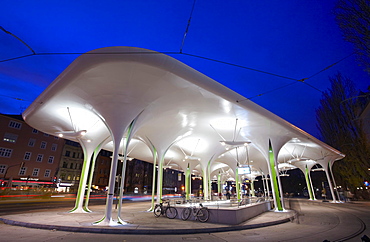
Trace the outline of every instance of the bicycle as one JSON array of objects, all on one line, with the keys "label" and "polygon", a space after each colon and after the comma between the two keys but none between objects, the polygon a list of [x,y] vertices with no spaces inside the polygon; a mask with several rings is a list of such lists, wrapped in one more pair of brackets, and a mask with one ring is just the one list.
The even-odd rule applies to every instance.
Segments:
[{"label": "bicycle", "polygon": [[209,217],[209,211],[207,207],[205,207],[200,203],[198,208],[195,206],[187,207],[183,209],[181,216],[182,220],[187,220],[190,216],[192,213],[196,220],[201,221],[199,222],[204,222],[208,221]]},{"label": "bicycle", "polygon": [[156,204],[154,210],[153,209],[154,215],[155,217],[159,217],[161,215],[165,216],[170,219],[174,219],[177,215],[178,213],[176,208],[170,206],[170,201],[168,201],[166,202],[167,206],[164,206],[163,203],[165,202],[161,202],[158,204]]}]

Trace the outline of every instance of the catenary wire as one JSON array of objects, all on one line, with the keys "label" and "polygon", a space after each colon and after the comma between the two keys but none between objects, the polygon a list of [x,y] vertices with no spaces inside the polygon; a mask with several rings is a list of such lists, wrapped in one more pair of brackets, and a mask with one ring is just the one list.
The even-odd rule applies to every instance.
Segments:
[{"label": "catenary wire", "polygon": [[[246,69],[252,71],[258,72],[269,75],[290,80],[297,81],[294,83],[290,83],[268,91],[262,93],[252,97],[236,101],[239,102],[247,100],[267,94],[286,87],[299,82],[303,83],[312,88],[322,93],[321,90],[306,82],[305,81],[325,71],[347,58],[353,55],[355,53],[352,53],[336,62],[319,71],[307,78],[297,79],[273,73],[261,70],[240,65],[227,62],[206,57],[182,52],[183,47],[189,28],[195,5],[196,0],[194,0],[191,11],[183,38],[181,47],[180,48],[180,52],[160,52],[163,54],[178,54],[185,55],[206,60],[215,62],[240,68]],[[22,43],[29,49],[31,50],[32,54],[25,55],[6,59],[0,61],[0,63],[19,59],[37,55],[67,55],[98,54],[161,54],[158,52],[108,52],[94,53],[86,52],[88,53],[74,52],[67,53],[59,52],[61,53],[54,52],[36,53],[30,46],[17,36],[6,30],[0,25],[0,30],[4,31],[7,34],[11,35]],[[23,100],[23,99],[6,96],[17,100]]]}]

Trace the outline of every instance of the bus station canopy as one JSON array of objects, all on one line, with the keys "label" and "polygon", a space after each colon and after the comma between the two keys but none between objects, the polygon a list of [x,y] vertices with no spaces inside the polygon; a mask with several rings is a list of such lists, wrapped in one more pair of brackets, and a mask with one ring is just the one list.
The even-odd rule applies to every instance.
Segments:
[{"label": "bus station canopy", "polygon": [[342,153],[265,109],[208,77],[171,57],[151,50],[129,47],[109,47],[91,51],[79,57],[54,80],[50,85],[22,114],[28,124],[45,133],[80,142],[87,153],[91,153],[98,147],[112,151],[118,148],[121,155],[125,152],[131,157],[153,163],[153,148],[162,159],[163,166],[183,171],[189,166],[194,174],[203,175],[205,170],[209,170],[209,178],[213,179],[216,174],[222,174],[225,179],[234,179],[236,166],[247,165],[251,168],[251,177],[269,173],[267,161],[270,152],[274,152],[279,173],[289,169],[311,167],[318,164],[326,169],[327,165],[344,157]]}]

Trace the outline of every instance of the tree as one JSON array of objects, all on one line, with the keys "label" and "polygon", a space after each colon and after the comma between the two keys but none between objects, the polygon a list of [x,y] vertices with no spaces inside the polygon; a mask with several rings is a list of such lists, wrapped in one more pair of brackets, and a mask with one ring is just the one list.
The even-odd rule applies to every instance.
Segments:
[{"label": "tree", "polygon": [[334,173],[337,184],[349,188],[353,191],[363,183],[367,176],[367,171],[370,166],[370,148],[360,119],[358,119],[359,112],[364,108],[364,102],[356,98],[360,93],[356,90],[352,81],[339,73],[330,79],[331,87],[329,90],[324,92],[319,107],[316,111],[316,117],[318,124],[318,128],[321,134],[323,141],[344,153],[347,156],[342,160],[335,162],[333,168]]},{"label": "tree", "polygon": [[368,0],[338,0],[334,11],[336,18],[337,23],[342,31],[345,40],[351,42],[354,46],[360,64],[364,66],[365,70],[370,74],[370,5]]}]

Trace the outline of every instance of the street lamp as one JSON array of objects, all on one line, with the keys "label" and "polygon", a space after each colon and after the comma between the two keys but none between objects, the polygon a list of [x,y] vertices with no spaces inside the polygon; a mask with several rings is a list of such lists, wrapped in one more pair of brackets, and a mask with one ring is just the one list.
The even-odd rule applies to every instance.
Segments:
[{"label": "street lamp", "polygon": [[[17,166],[21,166],[19,167],[22,168],[24,166],[25,162],[21,162],[21,163],[14,165],[8,166],[5,171],[3,178],[3,181],[5,181],[7,172],[8,172],[9,168]],[[8,180],[8,184],[9,186],[9,182]]]}]

